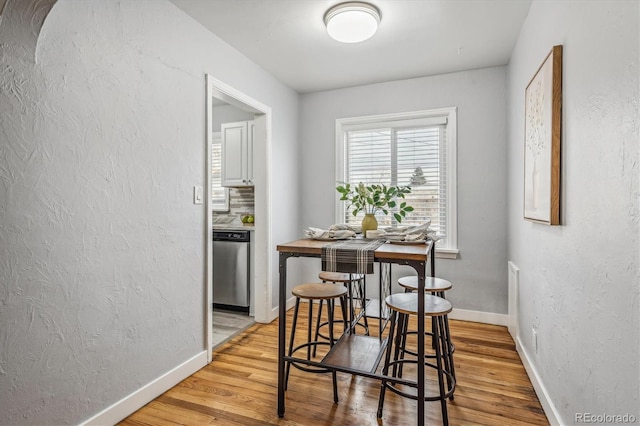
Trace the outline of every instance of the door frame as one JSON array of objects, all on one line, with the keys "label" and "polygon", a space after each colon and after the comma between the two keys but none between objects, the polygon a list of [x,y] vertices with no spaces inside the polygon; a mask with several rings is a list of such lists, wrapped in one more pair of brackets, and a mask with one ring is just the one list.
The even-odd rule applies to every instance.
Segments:
[{"label": "door frame", "polygon": [[[270,182],[272,113],[271,108],[206,73],[206,125],[205,150],[206,154],[205,169],[205,214],[206,218],[205,235],[206,246],[205,251],[205,339],[208,361],[212,361],[212,321],[213,291],[212,262],[213,248],[212,240],[213,224],[211,206],[211,150],[213,133],[213,97],[217,98],[240,109],[256,114],[256,129],[264,129],[264,131],[256,131],[254,146],[255,216],[260,219],[255,226],[254,252],[266,254],[253,260],[255,267],[251,272],[255,282],[253,294],[251,298],[254,302],[254,314],[255,322],[269,323],[272,303],[272,253],[267,247],[271,247],[271,186]],[[255,155],[256,147],[259,153],[264,155]],[[263,160],[255,161],[256,157]]]}]

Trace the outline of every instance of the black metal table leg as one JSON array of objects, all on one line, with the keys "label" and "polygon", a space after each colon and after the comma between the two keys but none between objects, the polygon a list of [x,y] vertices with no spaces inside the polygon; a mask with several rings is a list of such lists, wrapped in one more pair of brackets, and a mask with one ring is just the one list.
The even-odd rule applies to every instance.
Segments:
[{"label": "black metal table leg", "polygon": [[[417,392],[417,410],[418,420],[417,424],[420,426],[424,426],[425,405],[424,398],[425,394],[424,383],[425,378],[424,357],[424,330],[424,297],[418,297],[418,307],[417,320],[418,326],[417,335],[418,339],[417,343],[418,347],[417,370],[417,383],[418,387]],[[423,270],[418,272],[418,295],[424,294],[425,281],[424,268]]]},{"label": "black metal table leg", "polygon": [[288,253],[279,253],[279,321],[278,344],[278,416],[282,418],[285,412],[285,365],[284,361],[285,349],[286,319],[286,267],[287,259],[292,256]]},{"label": "black metal table leg", "polygon": [[[418,303],[417,322],[418,326],[417,335],[417,346],[418,351],[417,364],[417,426],[424,426],[425,406],[424,398],[425,394],[424,382],[425,378],[425,327],[424,314],[425,310],[424,301],[424,297],[418,297]],[[424,294],[426,266],[425,262],[410,262],[407,264],[416,270],[418,277],[418,285],[417,294]],[[431,276],[435,276],[435,263],[434,259],[435,255],[434,246],[432,243],[428,256],[431,263],[430,267],[431,271]]]}]

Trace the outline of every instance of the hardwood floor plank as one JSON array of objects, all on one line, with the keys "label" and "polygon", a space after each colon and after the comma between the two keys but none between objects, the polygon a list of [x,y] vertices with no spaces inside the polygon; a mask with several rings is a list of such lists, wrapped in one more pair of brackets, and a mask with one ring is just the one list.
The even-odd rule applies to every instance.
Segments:
[{"label": "hardwood floor plank", "polygon": [[[338,373],[339,404],[333,404],[331,374],[312,374],[292,368],[286,398],[285,418],[278,418],[276,411],[277,397],[277,320],[270,324],[255,324],[216,349],[211,363],[139,410],[120,423],[124,426],[189,425],[334,425],[409,426],[415,424],[416,402],[387,391],[382,419],[377,419],[376,414],[380,389],[380,381],[342,373]],[[547,420],[515,349],[515,345],[505,327],[451,320],[450,327],[456,349],[454,356],[458,382],[454,400],[447,403],[450,425],[549,425]],[[425,423],[439,425],[442,421],[439,402],[426,402],[425,407]],[[427,391],[435,391],[435,381],[427,374]],[[306,324],[306,313],[301,309],[299,323],[300,331]],[[377,336],[377,321],[371,321],[371,333]],[[296,341],[302,342],[306,337],[306,332],[299,332]],[[412,372],[409,367],[405,372],[405,377]],[[289,312],[288,327],[291,323],[291,312]]]}]

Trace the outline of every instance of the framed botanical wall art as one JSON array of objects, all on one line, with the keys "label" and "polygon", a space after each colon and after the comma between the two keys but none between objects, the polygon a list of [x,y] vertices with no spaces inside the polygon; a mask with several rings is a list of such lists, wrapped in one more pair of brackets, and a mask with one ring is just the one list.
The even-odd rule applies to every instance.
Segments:
[{"label": "framed botanical wall art", "polygon": [[524,218],[531,221],[553,225],[560,225],[560,163],[562,100],[562,45],[554,46],[532,78],[525,91],[525,134],[524,165]]}]

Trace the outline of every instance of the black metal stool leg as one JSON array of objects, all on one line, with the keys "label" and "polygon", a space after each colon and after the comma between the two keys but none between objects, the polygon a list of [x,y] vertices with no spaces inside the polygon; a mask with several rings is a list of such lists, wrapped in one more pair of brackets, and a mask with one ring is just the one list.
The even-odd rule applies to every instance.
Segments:
[{"label": "black metal stool leg", "polygon": [[[407,332],[409,319],[409,316],[404,314],[398,314],[398,318],[397,333],[395,338],[396,342],[395,345],[394,362],[404,358],[405,349]],[[393,367],[392,375],[395,377],[402,377],[402,371],[403,363],[396,363]]]},{"label": "black metal stool leg", "polygon": [[363,310],[365,310],[364,321],[366,329],[366,335],[369,336],[369,327],[368,320],[366,314],[366,306],[367,302],[366,297],[366,284],[363,277],[363,279],[359,282],[361,283],[362,295],[362,300],[361,305]]},{"label": "black metal stool leg", "polygon": [[[455,375],[451,350],[450,335],[449,337],[448,330],[447,317],[446,315],[438,319],[441,324],[441,334],[440,338],[442,343],[442,353],[445,371],[449,372],[451,374],[446,374],[447,382],[447,389],[453,389],[455,382]],[[452,391],[449,399],[454,401],[454,395]]]},{"label": "black metal stool leg", "polygon": [[[314,338],[314,342],[317,342],[319,338],[320,332],[321,317],[323,309],[323,301],[322,298],[319,302],[318,315],[317,313],[316,329]],[[317,345],[314,345],[313,351],[313,355],[314,359],[316,357],[316,353]]]},{"label": "black metal stool leg", "polygon": [[[293,352],[295,333],[298,315],[300,300],[298,297],[296,300],[293,318],[289,345],[288,356],[291,357]],[[288,380],[290,371],[291,363],[289,360],[286,364],[286,368],[285,381],[284,389],[287,390]]]},{"label": "black metal stool leg", "polygon": [[[308,302],[309,306],[309,316],[308,321],[307,338],[307,342],[311,342],[312,333],[313,313],[313,300],[309,300]],[[307,347],[307,360],[311,360],[311,345],[310,345],[308,346]]]},{"label": "black metal stool leg", "polygon": [[[444,327],[445,339],[447,345],[447,349],[446,356],[448,361],[448,365],[446,369],[451,375],[454,381],[456,380],[455,369],[453,354],[455,347],[452,342],[451,337],[448,318],[448,315],[444,315],[443,320]],[[440,291],[435,294],[440,297],[445,298],[445,291]],[[449,398],[449,399],[454,400],[453,392]],[[449,389],[451,386],[449,383]]]},{"label": "black metal stool leg", "polygon": [[[397,318],[397,312],[393,311],[391,315],[390,320],[390,328],[389,335],[387,340],[388,344],[385,354],[385,360],[382,372],[382,374],[386,376],[388,373],[391,355],[391,352],[393,348],[394,334],[396,326]],[[382,380],[381,384],[381,388],[379,398],[379,402],[377,412],[377,418],[382,418],[382,413],[386,388],[386,381]]]},{"label": "black metal stool leg", "polygon": [[[448,314],[444,318],[444,326],[446,334],[446,338],[448,346],[448,352],[450,367],[450,372],[455,381],[456,378],[455,371],[455,367],[454,363],[453,354],[455,348],[452,342],[450,332],[448,318]],[[451,398],[453,400],[453,394]]]},{"label": "black metal stool leg", "polygon": [[[333,325],[334,325],[333,321],[334,315],[334,300],[328,300],[327,303],[328,316],[329,334],[329,343],[330,347],[333,347],[334,337],[334,329]],[[332,373],[332,377],[334,398],[334,403],[338,403],[337,377],[335,369]]]},{"label": "black metal stool leg", "polygon": [[348,322],[347,305],[348,301],[346,296],[341,297],[341,307],[343,322],[343,327],[344,333],[347,333],[349,328],[348,327]]},{"label": "black metal stool leg", "polygon": [[441,351],[440,337],[441,331],[441,317],[435,318],[432,317],[432,322],[436,324],[433,328],[436,355],[436,361],[438,377],[438,381],[443,425],[448,426],[447,400],[445,395],[444,382],[444,373],[442,363],[443,359]]},{"label": "black metal stool leg", "polygon": [[334,320],[333,322],[335,308],[334,301],[330,300],[328,302],[327,300],[328,315],[329,337],[329,346],[333,348],[334,342]]}]

